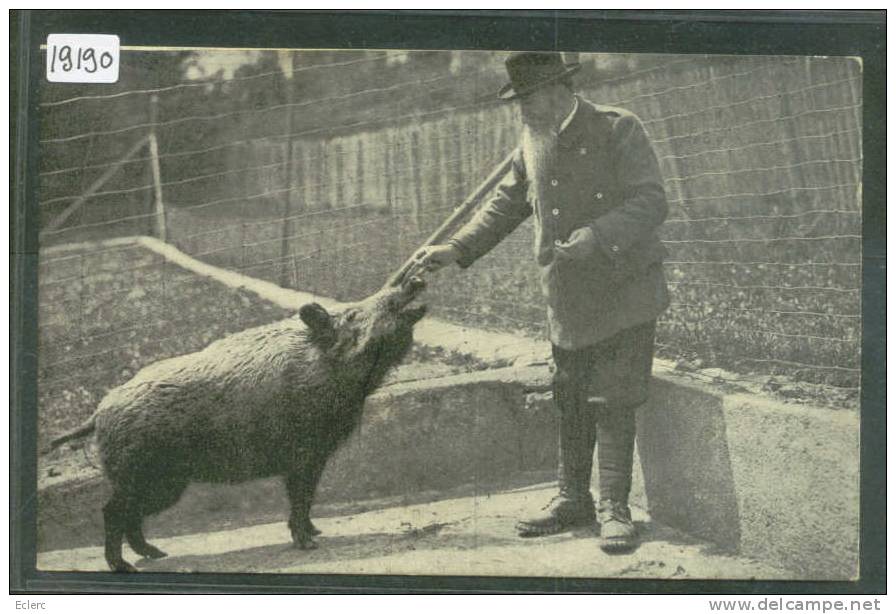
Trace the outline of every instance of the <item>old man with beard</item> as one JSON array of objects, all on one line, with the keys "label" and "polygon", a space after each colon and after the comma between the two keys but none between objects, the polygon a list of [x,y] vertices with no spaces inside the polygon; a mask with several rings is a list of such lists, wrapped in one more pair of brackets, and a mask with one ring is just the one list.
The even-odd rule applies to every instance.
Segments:
[{"label": "old man with beard", "polygon": [[573,93],[571,78],[580,65],[564,64],[560,54],[524,52],[510,55],[505,63],[510,80],[499,92],[500,98],[516,101],[523,124],[522,137],[511,168],[498,186],[495,196],[445,244],[427,247],[417,254],[417,269],[435,270],[455,262],[464,269],[488,252],[534,212],[535,216],[535,255],[547,304],[548,332],[555,364],[553,396],[560,420],[559,492],[538,515],[518,521],[519,534],[525,537],[542,536],[596,524],[595,507],[590,488],[595,442],[598,460],[600,547],[608,552],[629,551],[638,543],[628,504],[632,474],[636,408],[646,401],[653,357],[656,320],[670,302],[661,262],[666,254],[656,232],[667,216],[667,203],[656,155],[639,118],[627,110],[595,104]]}]

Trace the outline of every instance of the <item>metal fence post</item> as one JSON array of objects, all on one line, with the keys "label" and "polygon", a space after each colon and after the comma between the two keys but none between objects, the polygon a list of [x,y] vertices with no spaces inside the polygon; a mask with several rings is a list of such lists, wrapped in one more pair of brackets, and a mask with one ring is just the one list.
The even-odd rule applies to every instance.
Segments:
[{"label": "metal fence post", "polygon": [[287,108],[287,134],[285,158],[286,167],[285,192],[282,226],[280,258],[280,285],[284,287],[288,286],[288,270],[289,238],[291,234],[290,218],[293,208],[294,161],[293,150],[294,114],[292,105],[294,101],[293,68],[295,52],[283,51],[280,54],[281,65],[284,71]]},{"label": "metal fence post", "polygon": [[86,286],[87,271],[86,270],[86,254],[81,253],[79,260],[79,284],[79,329],[81,342],[84,343],[87,337],[85,327],[85,322]]},{"label": "metal fence post", "polygon": [[421,209],[423,205],[423,198],[421,188],[420,150],[419,136],[415,130],[411,135],[411,153],[410,160],[413,177],[414,198],[413,205],[413,218],[415,229],[419,231],[421,227]]},{"label": "metal fence post", "polygon": [[150,97],[150,128],[149,143],[151,163],[153,178],[155,201],[155,213],[158,238],[165,243],[167,239],[165,212],[162,192],[158,145],[158,141],[155,127],[158,122],[158,96],[154,94]]}]

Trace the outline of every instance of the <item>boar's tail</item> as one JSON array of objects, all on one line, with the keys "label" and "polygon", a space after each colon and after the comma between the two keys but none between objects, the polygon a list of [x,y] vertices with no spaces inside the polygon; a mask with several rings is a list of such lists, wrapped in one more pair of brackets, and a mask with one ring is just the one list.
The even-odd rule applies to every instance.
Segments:
[{"label": "boar's tail", "polygon": [[62,444],[73,439],[77,439],[90,434],[95,430],[95,416],[90,416],[92,417],[78,427],[52,440],[50,444],[50,448],[51,450],[56,448]]}]

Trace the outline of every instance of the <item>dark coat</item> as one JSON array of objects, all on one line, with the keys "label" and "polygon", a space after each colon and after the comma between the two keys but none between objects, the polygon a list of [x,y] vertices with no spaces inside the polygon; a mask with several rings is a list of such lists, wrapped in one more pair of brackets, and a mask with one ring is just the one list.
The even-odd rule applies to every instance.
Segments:
[{"label": "dark coat", "polygon": [[[542,290],[547,300],[548,335],[554,344],[567,349],[581,348],[607,338],[623,329],[655,319],[670,303],[661,263],[667,252],[655,233],[666,217],[668,208],[657,158],[640,120],[633,113],[618,108],[599,106],[578,97],[578,107],[569,124],[559,135],[555,171],[541,203],[527,180],[521,151],[518,147],[512,167],[500,183],[495,196],[450,241],[461,250],[460,266],[466,268],[489,251],[535,211],[535,256],[541,271]],[[588,225],[593,230],[597,245],[591,258],[579,262],[555,258],[555,243],[565,241],[575,229]]]}]

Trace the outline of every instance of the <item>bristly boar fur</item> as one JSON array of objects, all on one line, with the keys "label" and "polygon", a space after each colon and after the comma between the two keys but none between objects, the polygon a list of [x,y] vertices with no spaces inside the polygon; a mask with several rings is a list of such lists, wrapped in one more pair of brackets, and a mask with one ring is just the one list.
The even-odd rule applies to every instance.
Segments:
[{"label": "bristly boar fur", "polygon": [[315,548],[312,536],[318,533],[308,517],[313,496],[327,460],[358,424],[366,397],[380,384],[389,369],[400,361],[411,347],[413,326],[424,315],[425,307],[406,308],[424,285],[417,277],[398,287],[387,287],[360,303],[345,305],[330,313],[316,303],[304,305],[298,317],[244,331],[216,342],[201,351],[161,361],[142,369],[128,382],[108,392],[88,422],[53,441],[53,447],[95,431],[104,471],[112,486],[112,495],[104,507],[105,559],[113,571],[135,571],[122,557],[122,538],[126,538],[132,549],[142,557],[161,558],[165,553],[146,542],[142,530],[143,519],[175,504],[190,481],[236,483],[276,475],[284,476],[291,508],[288,525],[296,548]]}]

